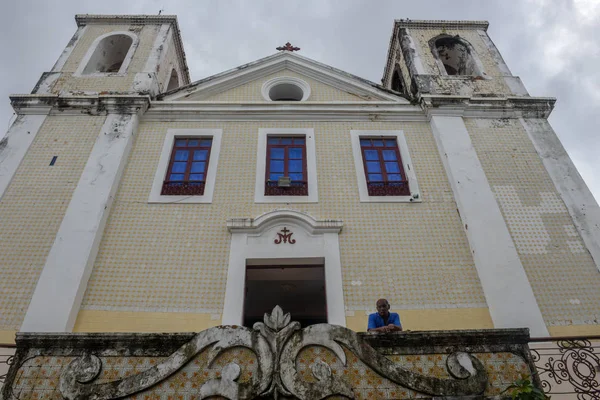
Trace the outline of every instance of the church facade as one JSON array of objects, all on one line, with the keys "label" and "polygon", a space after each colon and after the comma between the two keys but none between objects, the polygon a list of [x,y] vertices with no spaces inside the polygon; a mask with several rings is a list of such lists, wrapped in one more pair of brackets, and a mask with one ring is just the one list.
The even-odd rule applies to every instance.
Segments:
[{"label": "church facade", "polygon": [[77,15],[77,31],[50,72],[45,72],[31,94],[10,96],[17,118],[0,144],[0,342],[12,343],[16,332],[196,332],[220,325],[251,326],[278,304],[304,326],[325,322],[362,332],[378,298],[387,298],[408,330],[527,328],[536,337],[600,334],[600,209],[547,121],[556,100],[530,96],[519,78],[511,73],[487,33],[486,21],[395,21],[381,85],[299,55],[292,46],[284,46],[273,55],[191,83],[176,17]]}]

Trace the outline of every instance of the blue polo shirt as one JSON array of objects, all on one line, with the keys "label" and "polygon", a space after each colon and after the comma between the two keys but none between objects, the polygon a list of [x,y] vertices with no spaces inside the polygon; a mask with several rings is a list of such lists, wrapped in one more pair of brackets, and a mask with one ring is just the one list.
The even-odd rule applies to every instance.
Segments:
[{"label": "blue polo shirt", "polygon": [[369,315],[368,329],[372,329],[382,327],[391,324],[401,327],[401,324],[399,314],[390,311],[388,319],[387,324],[385,324],[383,318],[377,313],[373,313]]}]

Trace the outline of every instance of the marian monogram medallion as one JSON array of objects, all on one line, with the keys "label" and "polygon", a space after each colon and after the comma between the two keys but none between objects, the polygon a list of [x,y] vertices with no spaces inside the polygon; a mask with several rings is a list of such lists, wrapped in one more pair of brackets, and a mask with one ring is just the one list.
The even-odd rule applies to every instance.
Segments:
[{"label": "marian monogram medallion", "polygon": [[296,243],[296,240],[292,238],[293,232],[292,232],[285,227],[280,231],[282,232],[277,232],[278,237],[274,240],[274,243],[277,244],[285,243],[294,244]]}]

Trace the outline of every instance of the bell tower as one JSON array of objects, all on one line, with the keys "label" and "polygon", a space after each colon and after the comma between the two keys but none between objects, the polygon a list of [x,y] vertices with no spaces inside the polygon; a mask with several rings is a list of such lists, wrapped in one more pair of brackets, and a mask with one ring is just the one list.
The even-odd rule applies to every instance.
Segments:
[{"label": "bell tower", "polygon": [[520,96],[529,96],[519,77],[513,76],[496,47],[487,34],[488,22],[482,21],[416,21],[406,20],[395,20],[383,80],[384,86],[414,98],[430,95],[445,95],[475,97]]},{"label": "bell tower", "polygon": [[34,89],[32,94],[89,95],[101,93],[120,94],[148,94],[152,96],[189,84],[190,80],[176,16],[145,15],[125,16],[107,15],[76,15],[78,29],[55,64],[51,71],[44,73]]}]

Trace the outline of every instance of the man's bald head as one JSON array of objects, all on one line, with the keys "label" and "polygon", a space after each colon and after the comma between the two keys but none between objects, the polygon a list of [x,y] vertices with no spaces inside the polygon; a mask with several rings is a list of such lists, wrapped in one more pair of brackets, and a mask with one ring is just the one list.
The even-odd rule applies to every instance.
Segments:
[{"label": "man's bald head", "polygon": [[389,313],[390,306],[388,301],[387,300],[387,299],[382,298],[376,301],[376,308],[379,315],[386,318]]}]

